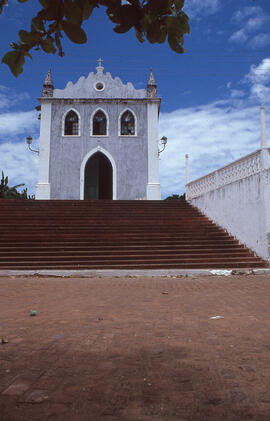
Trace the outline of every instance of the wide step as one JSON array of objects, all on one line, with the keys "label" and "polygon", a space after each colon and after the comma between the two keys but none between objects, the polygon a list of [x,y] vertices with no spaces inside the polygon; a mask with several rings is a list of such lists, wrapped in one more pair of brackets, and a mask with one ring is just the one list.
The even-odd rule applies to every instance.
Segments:
[{"label": "wide step", "polygon": [[96,269],[165,269],[246,268],[267,267],[266,263],[209,220],[184,200],[180,201],[46,201],[0,200],[0,270],[32,270],[53,269],[57,270]]}]

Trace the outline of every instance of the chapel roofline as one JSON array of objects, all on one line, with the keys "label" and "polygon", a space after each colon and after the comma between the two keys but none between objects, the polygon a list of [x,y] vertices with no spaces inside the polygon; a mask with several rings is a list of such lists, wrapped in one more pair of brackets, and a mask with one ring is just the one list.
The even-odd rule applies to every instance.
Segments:
[{"label": "chapel roofline", "polygon": [[64,102],[77,103],[82,102],[103,103],[107,103],[105,102],[112,103],[116,102],[127,103],[136,103],[140,102],[153,103],[161,103],[161,98],[157,97],[153,97],[133,98],[74,98],[46,97],[40,97],[37,99],[41,102]]}]

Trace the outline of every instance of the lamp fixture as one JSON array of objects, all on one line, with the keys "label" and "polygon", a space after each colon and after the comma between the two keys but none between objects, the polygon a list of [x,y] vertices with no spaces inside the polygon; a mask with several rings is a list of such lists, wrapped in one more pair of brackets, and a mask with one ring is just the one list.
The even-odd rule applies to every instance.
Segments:
[{"label": "lamp fixture", "polygon": [[158,152],[158,156],[164,151],[167,144],[167,138],[168,137],[164,136],[160,139],[161,146],[162,144],[162,150],[161,148]]},{"label": "lamp fixture", "polygon": [[32,137],[30,136],[29,135],[26,139],[29,150],[38,154],[39,154],[39,150],[34,150],[36,149],[31,148],[32,141]]}]

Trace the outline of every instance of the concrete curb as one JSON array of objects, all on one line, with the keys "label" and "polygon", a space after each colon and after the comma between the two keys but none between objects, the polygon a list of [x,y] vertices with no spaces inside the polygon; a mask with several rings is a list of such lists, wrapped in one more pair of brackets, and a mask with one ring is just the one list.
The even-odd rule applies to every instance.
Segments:
[{"label": "concrete curb", "polygon": [[15,276],[46,276],[63,278],[68,277],[181,277],[216,276],[243,275],[253,275],[270,274],[270,268],[254,269],[250,269],[248,268],[244,269],[239,269],[188,269],[184,270],[180,269],[160,270],[119,270],[115,269],[111,270],[8,270],[0,271],[0,277]]}]

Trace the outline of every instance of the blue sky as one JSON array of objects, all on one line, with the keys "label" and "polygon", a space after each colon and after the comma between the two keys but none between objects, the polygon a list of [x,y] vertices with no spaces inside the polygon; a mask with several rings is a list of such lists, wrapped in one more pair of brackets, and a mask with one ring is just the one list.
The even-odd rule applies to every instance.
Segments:
[{"label": "blue sky", "polygon": [[[149,68],[153,69],[158,86],[158,92],[162,99],[159,134],[168,136],[168,145],[160,160],[160,175],[163,197],[173,193],[183,193],[185,180],[184,174],[185,152],[190,154],[190,178],[195,179],[259,148],[259,107],[263,102],[265,106],[268,128],[270,120],[270,0],[186,0],[185,9],[190,17],[191,33],[185,39],[186,54],[178,55],[164,45],[139,44],[133,31],[121,36],[112,32],[113,24],[107,19],[103,9],[96,10],[89,21],[84,24],[89,43],[82,45],[74,45],[68,40],[64,41],[65,58],[61,58],[56,55],[48,55],[40,51],[34,52],[32,60],[27,60],[23,74],[16,79],[5,64],[0,64],[0,167],[9,177],[11,185],[24,182],[32,195],[37,181],[38,157],[27,150],[25,140],[28,135],[32,135],[38,147],[39,125],[35,108],[47,70],[51,67],[55,87],[63,88],[69,80],[76,82],[81,75],[87,76],[97,65],[96,60],[101,56],[104,60],[105,71],[110,71],[113,77],[118,76],[125,82],[131,81],[136,88],[145,88],[149,75]],[[23,5],[14,0],[10,0],[0,19],[0,56],[9,50],[9,42],[17,40],[18,29],[29,29],[31,16],[39,6],[37,0],[30,0]]]}]

